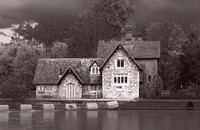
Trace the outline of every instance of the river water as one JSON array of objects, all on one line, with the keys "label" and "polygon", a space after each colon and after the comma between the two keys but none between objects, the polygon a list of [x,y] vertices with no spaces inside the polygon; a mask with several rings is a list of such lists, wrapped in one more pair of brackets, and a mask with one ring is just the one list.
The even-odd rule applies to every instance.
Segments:
[{"label": "river water", "polygon": [[0,130],[200,130],[200,111],[171,110],[108,110],[88,111],[84,110],[72,111],[50,111],[34,110],[30,112],[8,111],[10,112],[0,112]]}]

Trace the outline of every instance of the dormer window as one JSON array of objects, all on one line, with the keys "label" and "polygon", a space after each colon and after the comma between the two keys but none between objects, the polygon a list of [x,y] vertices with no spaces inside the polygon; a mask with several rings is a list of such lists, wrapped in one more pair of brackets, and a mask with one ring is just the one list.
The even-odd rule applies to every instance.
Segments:
[{"label": "dormer window", "polygon": [[91,74],[100,74],[99,69],[99,67],[91,67]]},{"label": "dormer window", "polygon": [[123,67],[124,67],[124,60],[122,59],[118,59],[117,62],[117,67],[120,67],[118,68]]},{"label": "dormer window", "polygon": [[99,68],[98,64],[94,62],[91,67],[90,69],[90,73],[93,74],[100,74]]}]

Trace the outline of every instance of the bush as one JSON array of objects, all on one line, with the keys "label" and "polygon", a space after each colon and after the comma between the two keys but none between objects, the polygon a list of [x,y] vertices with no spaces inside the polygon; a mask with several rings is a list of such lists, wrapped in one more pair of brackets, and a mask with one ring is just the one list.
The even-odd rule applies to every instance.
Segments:
[{"label": "bush", "polygon": [[189,101],[186,106],[187,106],[187,109],[191,110],[192,108],[193,110],[194,106],[193,102]]},{"label": "bush", "polygon": [[23,97],[23,96],[25,92],[25,87],[24,85],[20,85],[18,81],[16,81],[18,80],[14,78],[11,78],[7,79],[7,80],[3,82],[2,87],[2,97],[7,98],[19,98]]},{"label": "bush", "polygon": [[143,98],[149,99],[154,98],[160,98],[162,90],[163,90],[162,80],[160,76],[158,74],[153,77],[153,81],[152,83],[145,81],[144,84],[140,85],[140,97]]},{"label": "bush", "polygon": [[153,84],[148,83],[144,83],[144,84],[140,86],[140,91],[139,89],[140,93],[140,98],[150,99],[151,98],[156,98],[156,93],[155,88],[151,85]]}]

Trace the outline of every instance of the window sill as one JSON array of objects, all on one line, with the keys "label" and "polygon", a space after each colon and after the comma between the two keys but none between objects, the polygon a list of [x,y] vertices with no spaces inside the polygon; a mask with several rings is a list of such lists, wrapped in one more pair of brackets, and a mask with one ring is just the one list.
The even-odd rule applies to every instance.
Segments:
[{"label": "window sill", "polygon": [[91,73],[91,75],[100,75],[100,73]]},{"label": "window sill", "polygon": [[129,84],[127,83],[113,83],[114,86],[127,86]]},{"label": "window sill", "polygon": [[38,91],[38,93],[46,93],[43,91]]},{"label": "window sill", "polygon": [[121,89],[116,89],[117,92],[123,92],[125,90]]}]

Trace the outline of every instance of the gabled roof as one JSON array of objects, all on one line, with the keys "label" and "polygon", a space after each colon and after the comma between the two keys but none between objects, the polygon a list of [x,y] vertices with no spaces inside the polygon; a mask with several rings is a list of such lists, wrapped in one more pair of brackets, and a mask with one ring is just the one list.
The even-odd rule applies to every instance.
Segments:
[{"label": "gabled roof", "polygon": [[61,78],[59,78],[58,82],[55,84],[60,84],[60,83],[68,73],[73,73],[78,80],[83,84],[85,83],[81,80],[83,79],[80,79],[80,78],[76,73],[70,66],[64,74],[63,74]]},{"label": "gabled roof", "polygon": [[123,46],[124,45],[118,44],[114,50],[107,59],[102,65],[100,68],[101,70],[104,66],[113,55],[118,49],[122,49],[127,55],[129,59],[130,58],[133,63],[137,65],[136,66],[140,69],[138,70],[143,70],[141,68],[134,59],[126,50]]},{"label": "gabled roof", "polygon": [[158,41],[123,41],[114,41],[108,42],[100,41],[98,46],[97,57],[100,58],[106,58],[110,56],[110,55],[119,44],[123,45],[123,46],[128,53],[135,59],[159,59],[160,57],[160,42]]},{"label": "gabled roof", "polygon": [[38,64],[36,69],[33,82],[35,83],[33,84],[57,84],[59,80],[60,69],[61,70],[62,70],[61,74],[63,75],[70,67],[78,77],[82,80],[83,84],[101,84],[101,80],[100,76],[94,80],[91,78],[90,73],[90,68],[91,64],[95,61],[99,64],[97,65],[102,65],[104,61],[100,58],[57,58],[53,59],[47,58],[43,58],[45,59],[40,59],[38,60]]},{"label": "gabled roof", "polygon": [[100,68],[100,66],[96,61],[92,61],[94,62],[90,65],[90,67],[94,66],[92,65],[96,63]]}]

